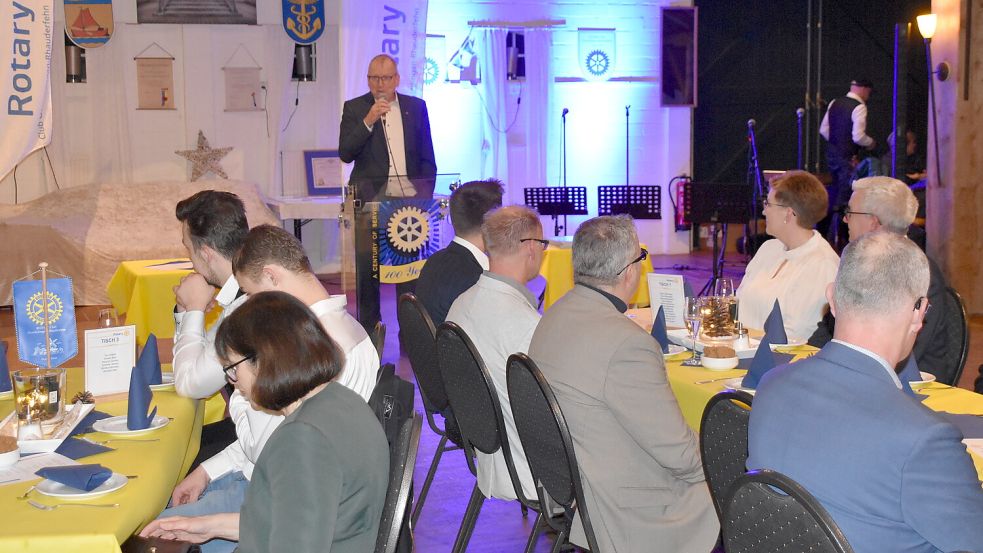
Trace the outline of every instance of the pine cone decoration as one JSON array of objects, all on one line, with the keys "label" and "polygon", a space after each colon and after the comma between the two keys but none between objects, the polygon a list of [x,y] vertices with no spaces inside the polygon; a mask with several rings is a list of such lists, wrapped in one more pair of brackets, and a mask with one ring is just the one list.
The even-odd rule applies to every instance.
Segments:
[{"label": "pine cone decoration", "polygon": [[708,306],[702,322],[703,334],[708,337],[715,338],[730,336],[734,334],[734,318],[731,309],[733,302],[733,298],[710,297],[708,300]]},{"label": "pine cone decoration", "polygon": [[88,391],[83,391],[78,393],[74,396],[72,400],[72,404],[79,402],[86,404],[94,404],[95,402],[93,395]]}]

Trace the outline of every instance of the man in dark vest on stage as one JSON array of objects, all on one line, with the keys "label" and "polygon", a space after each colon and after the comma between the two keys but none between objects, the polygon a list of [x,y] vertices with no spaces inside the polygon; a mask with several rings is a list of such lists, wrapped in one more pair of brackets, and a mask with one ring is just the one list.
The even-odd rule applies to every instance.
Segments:
[{"label": "man in dark vest on stage", "polygon": [[825,232],[831,224],[832,216],[848,202],[851,194],[851,183],[854,169],[859,161],[859,155],[862,149],[873,150],[877,142],[866,133],[867,123],[867,108],[866,103],[872,93],[872,83],[867,79],[856,79],[851,82],[850,91],[844,96],[836,99],[831,102],[821,124],[819,133],[828,141],[827,154],[828,167],[833,179],[829,189],[829,214],[826,220],[820,223],[820,231],[829,237],[833,232]]},{"label": "man in dark vest on stage", "polygon": [[[430,199],[437,171],[426,103],[420,98],[396,92],[400,79],[395,59],[382,53],[372,59],[367,70],[368,93],[345,102],[340,126],[339,156],[344,163],[355,162],[349,184],[355,199],[365,202],[382,201],[395,198],[413,198]],[[372,272],[371,218],[365,213],[355,219],[356,272],[356,290],[359,321],[370,333],[380,319],[379,281],[364,276]],[[397,285],[397,294],[413,290],[413,281]]]}]

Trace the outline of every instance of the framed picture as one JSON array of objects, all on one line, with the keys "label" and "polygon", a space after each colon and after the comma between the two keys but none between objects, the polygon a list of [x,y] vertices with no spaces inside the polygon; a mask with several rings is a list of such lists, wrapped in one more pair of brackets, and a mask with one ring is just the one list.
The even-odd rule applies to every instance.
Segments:
[{"label": "framed picture", "polygon": [[308,195],[342,195],[343,165],[336,150],[306,150],[304,154]]}]

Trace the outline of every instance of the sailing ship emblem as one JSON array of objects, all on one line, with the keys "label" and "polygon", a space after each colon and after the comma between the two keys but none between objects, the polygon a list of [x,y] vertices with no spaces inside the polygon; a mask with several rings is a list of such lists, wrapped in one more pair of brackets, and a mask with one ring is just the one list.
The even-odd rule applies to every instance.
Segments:
[{"label": "sailing ship emblem", "polygon": [[66,33],[70,40],[80,47],[87,48],[99,47],[109,41],[113,31],[113,16],[111,0],[64,0],[65,10]]},{"label": "sailing ship emblem", "polygon": [[290,38],[300,44],[309,44],[314,42],[321,36],[324,26],[324,5],[323,0],[282,0],[283,24],[285,30]]}]

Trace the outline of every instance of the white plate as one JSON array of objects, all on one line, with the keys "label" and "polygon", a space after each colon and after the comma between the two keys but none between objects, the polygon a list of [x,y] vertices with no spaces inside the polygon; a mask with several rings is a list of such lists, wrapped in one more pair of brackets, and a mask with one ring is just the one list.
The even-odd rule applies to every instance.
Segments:
[{"label": "white plate", "polygon": [[4,399],[11,398],[13,395],[12,389],[4,392],[0,392],[0,399]]},{"label": "white plate", "polygon": [[133,435],[152,431],[163,427],[170,423],[170,419],[158,414],[154,418],[151,424],[148,428],[139,430],[131,430],[127,428],[127,416],[125,415],[106,418],[95,422],[92,426],[94,431],[110,434],[119,435]]},{"label": "white plate", "polygon": [[802,346],[806,344],[806,340],[802,339],[789,339],[787,343],[772,343],[771,348],[773,351],[779,348],[788,348]]},{"label": "white plate", "polygon": [[[693,342],[686,329],[670,329],[666,332],[669,338],[673,343],[689,348],[693,348]],[[738,358],[750,358],[754,356],[760,341],[751,337],[748,348],[735,348]],[[731,345],[724,342],[705,342],[699,339],[696,343],[696,349],[702,353],[704,345]]]},{"label": "white plate", "polygon": [[725,380],[721,382],[726,389],[737,390],[748,392],[753,396],[757,391],[754,389],[742,387],[743,376]]},{"label": "white plate", "polygon": [[162,384],[150,385],[148,386],[153,390],[168,389],[174,387],[174,376],[173,371],[169,373],[162,373]]},{"label": "white plate", "polygon": [[38,483],[35,489],[38,493],[49,496],[61,498],[74,499],[85,499],[100,496],[122,488],[128,481],[127,476],[114,472],[111,477],[102,484],[90,491],[86,491],[74,488],[51,480],[45,479]]},{"label": "white plate", "polygon": [[931,383],[936,381],[936,376],[930,373],[920,371],[921,379],[923,380],[917,381],[911,381],[909,384],[913,390],[917,390]]},{"label": "white plate", "polygon": [[664,354],[665,357],[668,357],[684,353],[688,351],[686,347],[675,344],[669,343],[669,352]]},{"label": "white plate", "polygon": [[[38,453],[46,453],[55,451],[69,434],[87,414],[95,408],[95,404],[80,404],[80,410],[77,415],[73,415],[75,406],[71,405],[66,406],[65,418],[52,436],[48,439],[18,439],[18,445],[23,455]],[[0,434],[9,435],[17,435],[15,415],[13,410],[8,417],[0,422]]]}]

